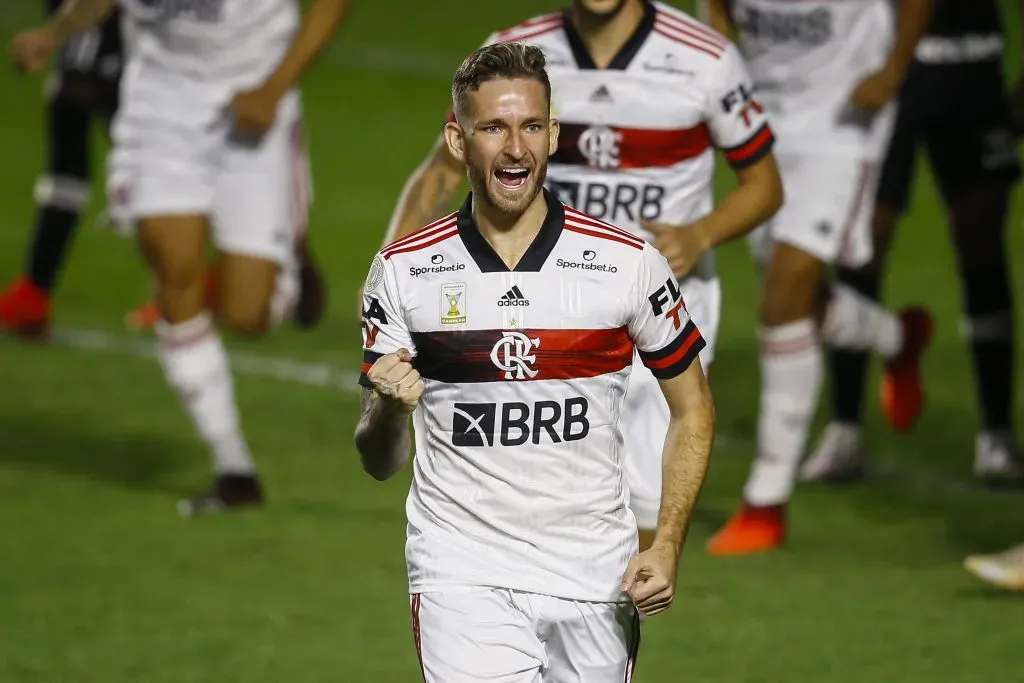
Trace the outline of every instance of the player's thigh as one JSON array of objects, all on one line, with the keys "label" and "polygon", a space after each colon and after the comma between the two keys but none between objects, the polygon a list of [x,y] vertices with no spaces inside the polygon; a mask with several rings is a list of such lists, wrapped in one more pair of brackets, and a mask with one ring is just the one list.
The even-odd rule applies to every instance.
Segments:
[{"label": "player's thigh", "polygon": [[669,422],[669,409],[656,378],[635,355],[634,361],[621,410],[619,424],[624,442],[623,470],[630,498],[630,506],[640,530],[652,530],[656,528],[661,499],[662,473],[662,455]]},{"label": "player's thigh", "polygon": [[544,671],[543,683],[620,683],[632,680],[640,643],[640,617],[632,604],[597,603],[577,602],[552,598],[544,598],[542,633],[548,664]]},{"label": "player's thigh", "polygon": [[311,193],[307,158],[304,145],[300,102],[297,93],[290,93],[280,102],[277,120],[271,130],[258,141],[248,141],[230,138],[225,147],[216,189],[215,222],[215,240],[219,249],[223,252],[259,257],[285,265],[294,258],[296,241],[306,228]]},{"label": "player's thigh", "polygon": [[413,633],[424,680],[428,683],[478,683],[483,680],[498,683],[541,683],[541,669],[545,662],[543,648],[530,619],[516,603],[510,590],[480,588],[431,592],[412,595],[411,602]]},{"label": "player's thigh", "polygon": [[248,335],[259,335],[266,331],[269,325],[271,298],[277,285],[280,267],[274,260],[254,255],[221,252],[218,285],[219,299],[217,309],[219,317],[230,327],[237,332]]}]

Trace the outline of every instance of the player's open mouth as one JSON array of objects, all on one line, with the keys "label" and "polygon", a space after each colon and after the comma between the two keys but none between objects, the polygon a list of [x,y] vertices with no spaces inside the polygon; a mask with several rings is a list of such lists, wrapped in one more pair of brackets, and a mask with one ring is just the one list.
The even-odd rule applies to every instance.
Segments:
[{"label": "player's open mouth", "polygon": [[514,190],[523,187],[529,176],[529,168],[499,168],[494,174],[499,183],[505,188]]}]

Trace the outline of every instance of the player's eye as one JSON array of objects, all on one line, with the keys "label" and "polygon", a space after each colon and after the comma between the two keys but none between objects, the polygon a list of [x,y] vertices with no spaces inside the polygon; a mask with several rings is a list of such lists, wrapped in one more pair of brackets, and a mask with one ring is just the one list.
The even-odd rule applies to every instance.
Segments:
[{"label": "player's eye", "polygon": [[527,124],[526,131],[532,133],[536,133],[541,132],[542,128],[541,124],[535,123]]},{"label": "player's eye", "polygon": [[496,134],[500,132],[501,128],[497,125],[489,125],[483,128],[484,132],[491,134]]}]

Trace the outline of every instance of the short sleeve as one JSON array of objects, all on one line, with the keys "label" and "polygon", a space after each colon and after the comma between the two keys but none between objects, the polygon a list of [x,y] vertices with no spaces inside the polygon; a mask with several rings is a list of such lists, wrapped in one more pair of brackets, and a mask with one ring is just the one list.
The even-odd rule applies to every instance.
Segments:
[{"label": "short sleeve", "polygon": [[367,373],[377,359],[384,355],[405,348],[415,356],[416,352],[407,323],[403,316],[394,270],[381,255],[377,254],[372,263],[363,289],[362,314],[363,362],[358,384],[372,389]]},{"label": "short sleeve", "polygon": [[634,312],[628,327],[629,334],[637,348],[642,361],[658,379],[668,379],[683,373],[706,345],[703,337],[689,316],[676,279],[666,259],[648,243],[644,248],[642,261],[637,271],[637,279],[634,286]]},{"label": "short sleeve", "polygon": [[734,44],[730,44],[717,62],[717,67],[711,75],[707,119],[713,141],[734,168],[742,168],[753,164],[769,153],[773,146],[775,139],[763,108],[756,98],[753,83],[740,53]]}]

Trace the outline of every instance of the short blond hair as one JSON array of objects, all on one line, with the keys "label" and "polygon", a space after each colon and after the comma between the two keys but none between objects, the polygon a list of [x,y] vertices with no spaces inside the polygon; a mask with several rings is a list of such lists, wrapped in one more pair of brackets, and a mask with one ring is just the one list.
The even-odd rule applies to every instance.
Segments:
[{"label": "short blond hair", "polygon": [[451,88],[453,109],[457,119],[462,119],[466,113],[469,93],[477,90],[483,83],[494,80],[510,80],[517,79],[536,80],[544,86],[546,98],[550,107],[551,89],[550,82],[546,69],[546,59],[542,51],[534,46],[516,42],[487,45],[475,51],[464,60],[454,75]]}]

